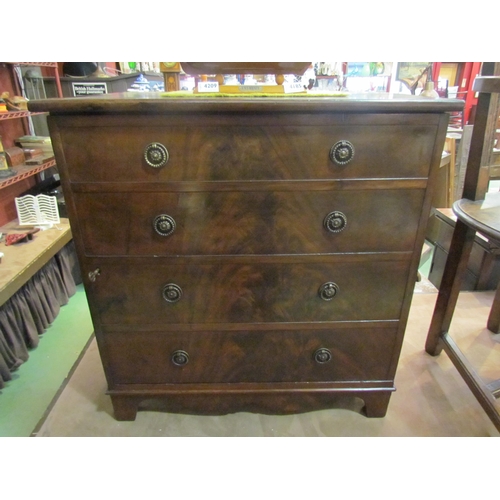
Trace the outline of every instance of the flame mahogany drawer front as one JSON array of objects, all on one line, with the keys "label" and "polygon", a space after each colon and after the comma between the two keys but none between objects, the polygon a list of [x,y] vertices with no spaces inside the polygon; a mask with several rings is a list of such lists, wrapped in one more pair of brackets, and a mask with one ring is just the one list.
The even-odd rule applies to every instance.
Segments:
[{"label": "flame mahogany drawer front", "polygon": [[49,111],[49,126],[99,348],[117,420],[134,420],[139,405],[153,399],[167,411],[214,414],[248,411],[282,414],[338,407],[345,398],[361,398],[367,417],[384,416],[392,391],[430,209],[430,187],[440,162],[450,112],[462,110],[462,101],[374,95],[339,99],[306,97],[210,99],[172,99],[128,93],[109,96],[29,102],[31,111]]},{"label": "flame mahogany drawer front", "polygon": [[99,275],[89,290],[97,302],[95,312],[101,325],[118,325],[171,324],[283,322],[386,320],[398,319],[405,290],[409,261],[377,261],[321,259],[295,259],[288,263],[282,263],[279,258],[269,259],[265,262],[240,261],[232,263],[223,261],[206,264],[197,261],[192,263],[166,263],[158,259],[88,259],[86,264],[99,270]]},{"label": "flame mahogany drawer front", "polygon": [[[75,199],[87,255],[113,255],[288,254],[350,252],[412,251],[419,222],[420,212],[425,189],[373,189],[348,191],[298,191],[206,192],[187,193],[177,192],[136,193],[77,193]],[[401,213],[407,213],[406,219],[401,217]]]},{"label": "flame mahogany drawer front", "polygon": [[117,384],[211,383],[270,382],[293,382],[298,380],[319,381],[325,382],[333,380],[346,381],[385,380],[389,377],[388,369],[398,328],[364,328],[362,326],[331,331],[319,330],[304,332],[293,330],[284,331],[190,332],[157,332],[113,333],[104,335],[103,350],[112,367],[113,378]]},{"label": "flame mahogany drawer front", "polygon": [[[358,125],[338,124],[334,119],[332,125],[314,125],[318,120],[312,117],[307,125],[290,115],[286,122],[271,116],[265,118],[271,125],[248,126],[242,123],[236,125],[226,121],[200,126],[199,120],[188,121],[184,126],[139,126],[130,117],[107,117],[105,127],[90,118],[85,126],[69,127],[61,131],[66,160],[72,167],[69,173],[72,182],[134,182],[211,181],[382,178],[428,177],[429,168],[437,122],[424,124],[421,117],[409,123],[381,115],[371,117],[372,124],[366,126],[366,116],[354,116],[346,119]],[[334,146],[343,140],[351,144],[352,151],[337,150],[337,162],[332,158]],[[152,164],[160,166],[151,166],[145,158],[149,151]],[[80,144],[84,137],[85,147]]]}]

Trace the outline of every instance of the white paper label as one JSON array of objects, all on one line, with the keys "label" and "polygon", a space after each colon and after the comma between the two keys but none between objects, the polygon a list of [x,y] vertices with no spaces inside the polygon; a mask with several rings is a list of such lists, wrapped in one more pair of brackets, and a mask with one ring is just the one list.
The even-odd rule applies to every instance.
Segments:
[{"label": "white paper label", "polygon": [[211,82],[199,82],[198,85],[198,92],[219,92],[219,83],[210,81]]},{"label": "white paper label", "polygon": [[284,92],[287,93],[291,93],[304,92],[304,88],[302,84],[298,82],[294,82],[296,83],[284,83],[283,88],[284,86]]}]

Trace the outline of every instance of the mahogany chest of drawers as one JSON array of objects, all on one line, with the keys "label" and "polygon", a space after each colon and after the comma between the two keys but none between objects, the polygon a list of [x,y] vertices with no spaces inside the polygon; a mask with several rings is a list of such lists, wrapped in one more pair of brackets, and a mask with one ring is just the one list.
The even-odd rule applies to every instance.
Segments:
[{"label": "mahogany chest of drawers", "polygon": [[430,207],[432,179],[439,165],[450,111],[460,110],[462,101],[360,96],[349,98],[164,98],[157,94],[126,94],[92,98],[54,99],[30,102],[31,111],[50,111],[49,126],[100,352],[117,420],[133,420],[141,404],[153,399],[165,411],[214,414],[242,411],[283,414],[336,407],[346,397],[362,398],[366,415],[380,417],[386,414],[403,339]]}]

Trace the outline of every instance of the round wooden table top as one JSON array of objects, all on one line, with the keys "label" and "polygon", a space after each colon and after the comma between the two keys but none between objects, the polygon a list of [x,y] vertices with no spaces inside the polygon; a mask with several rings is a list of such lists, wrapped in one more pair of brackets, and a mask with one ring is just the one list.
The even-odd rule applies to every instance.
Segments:
[{"label": "round wooden table top", "polygon": [[500,244],[500,192],[487,193],[484,200],[473,201],[466,199],[462,199],[455,202],[452,208],[457,217],[470,227],[474,229],[478,232]]}]

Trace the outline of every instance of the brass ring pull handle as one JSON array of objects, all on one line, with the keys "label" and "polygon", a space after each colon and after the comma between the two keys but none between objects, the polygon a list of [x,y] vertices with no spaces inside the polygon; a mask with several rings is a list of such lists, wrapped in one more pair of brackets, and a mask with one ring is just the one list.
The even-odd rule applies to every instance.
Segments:
[{"label": "brass ring pull handle", "polygon": [[168,236],[173,233],[176,228],[176,223],[174,219],[170,216],[165,214],[160,215],[156,216],[153,222],[153,226],[156,233],[162,236]]},{"label": "brass ring pull handle", "polygon": [[189,356],[187,352],[182,350],[178,350],[174,352],[173,351],[171,358],[172,363],[177,366],[182,366],[186,365],[189,361]]},{"label": "brass ring pull handle", "polygon": [[323,364],[327,363],[332,360],[332,355],[330,350],[325,348],[320,348],[315,351],[313,357],[315,361],[319,364]]},{"label": "brass ring pull handle", "polygon": [[342,232],[340,231],[344,230],[347,224],[347,219],[344,213],[337,211],[335,211],[328,214],[325,218],[323,224],[325,229],[330,232],[335,233]]},{"label": "brass ring pull handle", "polygon": [[354,155],[354,147],[352,143],[346,140],[341,140],[333,145],[330,151],[330,159],[338,165],[345,165],[349,163],[353,159]]},{"label": "brass ring pull handle", "polygon": [[170,303],[174,303],[180,300],[182,296],[182,290],[178,285],[171,283],[164,285],[162,292],[162,295],[165,301],[169,302]]},{"label": "brass ring pull handle", "polygon": [[328,282],[321,285],[321,286],[318,291],[318,294],[322,300],[326,301],[330,301],[331,300],[336,296],[339,291],[339,288],[337,284],[332,282]]},{"label": "brass ring pull handle", "polygon": [[155,142],[150,144],[145,148],[144,153],[144,159],[148,165],[154,168],[158,168],[162,167],[167,163],[169,159],[169,155],[168,151],[166,147],[160,143]]}]

